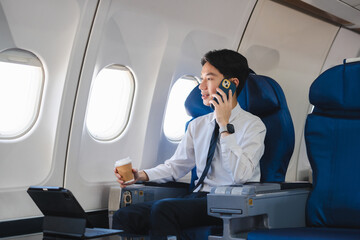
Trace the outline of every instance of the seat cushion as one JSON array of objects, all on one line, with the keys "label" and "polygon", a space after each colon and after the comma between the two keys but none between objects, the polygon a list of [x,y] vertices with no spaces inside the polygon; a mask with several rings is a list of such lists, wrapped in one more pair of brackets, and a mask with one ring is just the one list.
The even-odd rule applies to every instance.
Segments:
[{"label": "seat cushion", "polygon": [[324,239],[328,240],[332,239],[341,240],[353,240],[360,239],[360,229],[355,229],[333,228],[287,228],[285,229],[258,230],[248,234],[248,240],[305,240],[303,239],[310,240],[319,240]]},{"label": "seat cushion", "polygon": [[313,189],[309,196],[307,204],[307,223],[310,226],[335,227],[355,227],[360,228],[360,192],[358,186],[360,179],[360,158],[359,154],[360,132],[360,119],[336,118],[314,114],[308,115],[305,131],[305,136],[307,152],[313,172]]}]

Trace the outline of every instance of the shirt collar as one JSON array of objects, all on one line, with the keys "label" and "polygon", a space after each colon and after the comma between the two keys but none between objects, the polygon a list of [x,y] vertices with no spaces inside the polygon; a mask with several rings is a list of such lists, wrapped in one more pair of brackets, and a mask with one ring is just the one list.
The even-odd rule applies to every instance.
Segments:
[{"label": "shirt collar", "polygon": [[[232,109],[229,121],[230,124],[235,118],[242,110],[238,102],[237,105]],[[211,123],[215,121],[216,117],[215,119],[215,114],[213,111],[212,116],[212,117],[210,121]]]}]

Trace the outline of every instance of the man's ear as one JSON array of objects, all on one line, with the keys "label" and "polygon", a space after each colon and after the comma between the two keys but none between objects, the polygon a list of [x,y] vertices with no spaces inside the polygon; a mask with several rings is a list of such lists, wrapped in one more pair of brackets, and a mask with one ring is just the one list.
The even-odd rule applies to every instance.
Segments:
[{"label": "man's ear", "polygon": [[230,78],[232,79],[228,79],[236,85],[236,88],[239,84],[239,82],[238,78]]}]

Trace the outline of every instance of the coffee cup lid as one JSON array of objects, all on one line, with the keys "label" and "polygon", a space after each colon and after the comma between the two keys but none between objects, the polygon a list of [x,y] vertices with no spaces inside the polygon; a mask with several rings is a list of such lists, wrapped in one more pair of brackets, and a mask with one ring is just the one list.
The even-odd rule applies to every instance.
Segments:
[{"label": "coffee cup lid", "polygon": [[126,157],[128,158],[121,159],[116,161],[115,163],[115,167],[125,165],[131,163],[132,161],[130,157]]}]

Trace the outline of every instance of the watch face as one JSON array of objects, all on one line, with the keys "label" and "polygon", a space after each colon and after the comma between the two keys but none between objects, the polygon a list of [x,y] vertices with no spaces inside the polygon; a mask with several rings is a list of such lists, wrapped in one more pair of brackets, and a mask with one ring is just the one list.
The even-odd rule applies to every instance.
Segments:
[{"label": "watch face", "polygon": [[234,133],[235,131],[234,126],[231,124],[227,124],[227,129],[229,133]]}]

